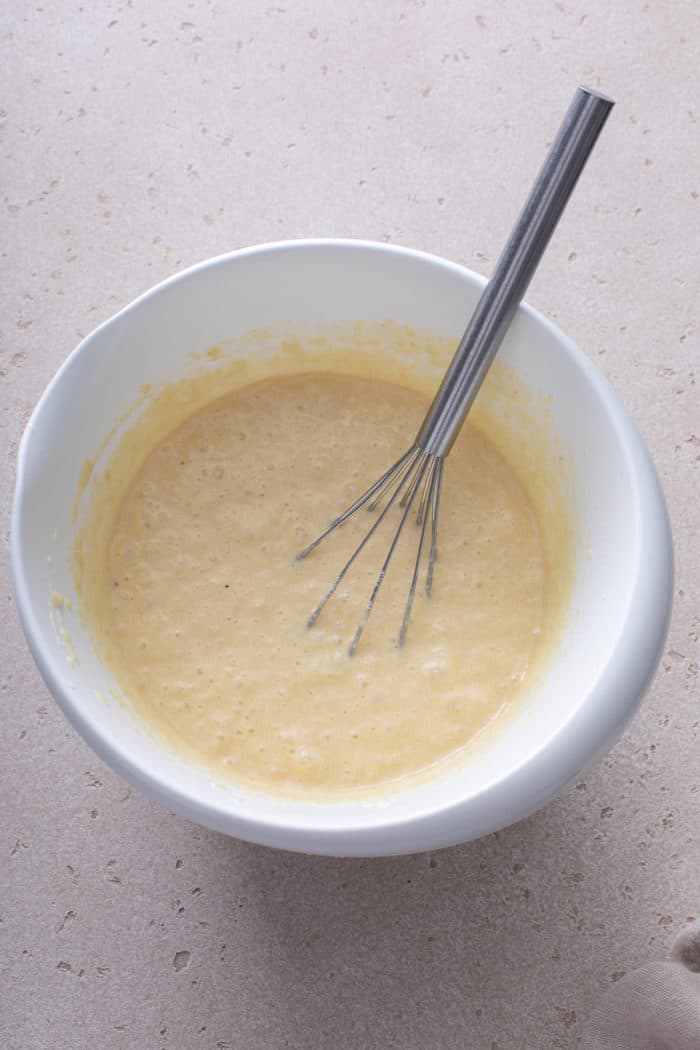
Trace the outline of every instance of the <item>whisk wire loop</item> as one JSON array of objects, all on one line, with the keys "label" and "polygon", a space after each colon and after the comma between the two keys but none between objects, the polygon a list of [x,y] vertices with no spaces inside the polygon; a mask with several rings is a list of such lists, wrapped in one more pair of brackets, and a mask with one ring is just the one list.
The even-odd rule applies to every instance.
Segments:
[{"label": "whisk wire loop", "polygon": [[[400,495],[404,483],[421,459],[427,455],[417,448],[410,448],[376,484],[370,487],[348,510],[334,520],[324,533],[297,555],[297,561],[305,558],[327,537],[343,525],[366,504],[380,482],[384,487],[384,494],[390,491],[393,483],[394,488],[381,512],[338,574],[325,594],[307,621],[307,627],[312,627],[350,569],[381,525]],[[375,586],[374,599],[380,587]],[[370,613],[374,602],[373,598],[369,605]],[[358,642],[362,631],[355,634]],[[406,462],[410,463],[408,470],[404,469]],[[390,485],[383,485],[388,478]]]},{"label": "whisk wire loop", "polygon": [[426,596],[431,597],[435,562],[437,558],[437,541],[438,519],[444,462],[444,458],[437,458],[435,474],[431,494],[431,544],[428,562],[428,570],[426,582]]},{"label": "whisk wire loop", "polygon": [[430,543],[426,581],[426,593],[430,592],[437,546],[437,516],[439,508],[440,485],[444,462],[441,457],[437,457],[414,445],[343,513],[333,520],[325,531],[297,555],[298,560],[306,558],[323,541],[363,508],[374,511],[386,497],[386,502],[378,516],[337,575],[307,621],[307,626],[312,627],[344,578],[396,504],[402,512],[384,561],[377,577],[361,619],[349,647],[349,654],[354,654],[370,616],[408,519],[417,501],[416,523],[420,528],[417,556],[398,640],[399,646],[404,644],[418,582],[427,537],[430,530]]},{"label": "whisk wire loop", "polygon": [[[425,475],[432,457],[426,453],[422,452],[415,462],[416,466],[415,471],[399,504],[403,511],[384,562],[378,576],[364,612],[349,648],[349,655],[354,654],[373,608],[399,541],[406,521],[410,514],[414,500]],[[398,495],[401,485],[395,491],[394,496]],[[407,622],[407,613],[403,618]],[[406,612],[410,614],[410,607]]]},{"label": "whisk wire loop", "polygon": [[358,511],[366,506],[370,510],[375,509],[383,497],[386,491],[397,478],[393,477],[404,468],[409,469],[413,462],[421,452],[416,446],[412,446],[378,479],[341,514],[332,520],[328,528],[297,554],[296,560],[303,560],[330,535],[353,516]]},{"label": "whisk wire loop", "polygon": [[[427,508],[430,504],[431,512],[434,507],[432,496],[436,479],[436,472],[441,469],[442,461],[435,457],[429,455],[426,481],[421,494],[421,499],[416,520],[416,524],[420,527],[420,532],[414,568],[398,640],[399,646],[403,646],[405,639],[410,618],[419,577],[428,524],[430,519]],[[433,518],[433,529],[436,523]],[[431,553],[433,548],[431,543]],[[431,575],[429,566],[429,576]]]}]

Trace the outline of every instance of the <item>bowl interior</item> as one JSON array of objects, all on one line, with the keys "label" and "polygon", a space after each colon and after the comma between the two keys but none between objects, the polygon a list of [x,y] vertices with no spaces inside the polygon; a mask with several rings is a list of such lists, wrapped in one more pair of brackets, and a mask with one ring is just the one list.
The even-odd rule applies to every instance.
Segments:
[{"label": "bowl interior", "polygon": [[[33,654],[54,695],[89,743],[120,772],[176,809],[221,830],[276,845],[330,852],[392,852],[438,845],[484,833],[527,813],[578,771],[628,719],[653,668],[670,603],[670,546],[663,504],[653,470],[633,427],[609,387],[571,342],[532,310],[521,308],[499,353],[537,396],[550,396],[553,427],[570,460],[574,479],[570,494],[576,528],[576,572],[571,613],[560,645],[538,690],[463,769],[380,803],[311,804],[270,799],[213,783],[208,773],[181,761],[133,720],[114,681],[94,653],[76,610],[70,566],[75,530],[73,503],[86,459],[98,449],[115,422],[137,401],[140,387],[180,378],[192,368],[192,355],[264,325],[391,319],[458,339],[480,292],[481,279],[452,264],[418,253],[360,242],[300,242],[235,253],[202,265],[159,286],[90,335],[60,370],[31,419],[21,449],[12,543],[18,605]],[[653,623],[639,625],[640,559],[656,559],[646,588],[658,607]],[[633,648],[646,641],[648,650],[635,672]],[[73,599],[73,610],[61,606],[53,591]]]}]

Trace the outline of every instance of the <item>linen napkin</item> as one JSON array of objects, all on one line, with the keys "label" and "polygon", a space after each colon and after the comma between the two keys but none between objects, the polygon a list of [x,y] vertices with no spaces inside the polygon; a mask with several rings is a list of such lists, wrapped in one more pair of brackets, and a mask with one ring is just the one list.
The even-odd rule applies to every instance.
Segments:
[{"label": "linen napkin", "polygon": [[680,932],[674,941],[669,959],[649,963],[620,980],[610,991],[592,1018],[584,1034],[581,1050],[700,1050],[700,920]]}]

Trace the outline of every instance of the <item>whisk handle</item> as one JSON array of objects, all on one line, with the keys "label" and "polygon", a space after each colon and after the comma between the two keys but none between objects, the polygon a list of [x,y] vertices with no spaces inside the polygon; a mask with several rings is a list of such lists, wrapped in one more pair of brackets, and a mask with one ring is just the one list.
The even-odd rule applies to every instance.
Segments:
[{"label": "whisk handle", "polygon": [[438,391],[417,435],[416,444],[429,453],[444,457],[450,450],[536,269],[581,172],[614,103],[612,99],[587,88],[578,88],[554,142],[513,231],[485,288]]}]

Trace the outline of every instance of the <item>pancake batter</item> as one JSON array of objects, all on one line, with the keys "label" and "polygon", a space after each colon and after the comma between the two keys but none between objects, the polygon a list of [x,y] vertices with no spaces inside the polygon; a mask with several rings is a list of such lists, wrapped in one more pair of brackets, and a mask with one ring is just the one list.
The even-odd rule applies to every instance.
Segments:
[{"label": "pancake batter", "polygon": [[433,597],[418,592],[405,648],[395,646],[413,566],[418,529],[408,527],[356,655],[346,653],[396,523],[392,520],[351,571],[311,631],[304,626],[310,613],[373,519],[361,513],[302,563],[294,555],[403,452],[424,415],[429,399],[416,391],[384,381],[319,371],[261,379],[199,409],[149,454],[120,505],[108,546],[101,619],[93,624],[103,655],[141,716],[176,747],[209,768],[216,777],[276,794],[325,799],[367,789],[388,790],[461,748],[513,702],[523,687],[543,623],[545,573],[540,528],[530,500],[507,462],[480,431],[466,424],[446,464]]}]

